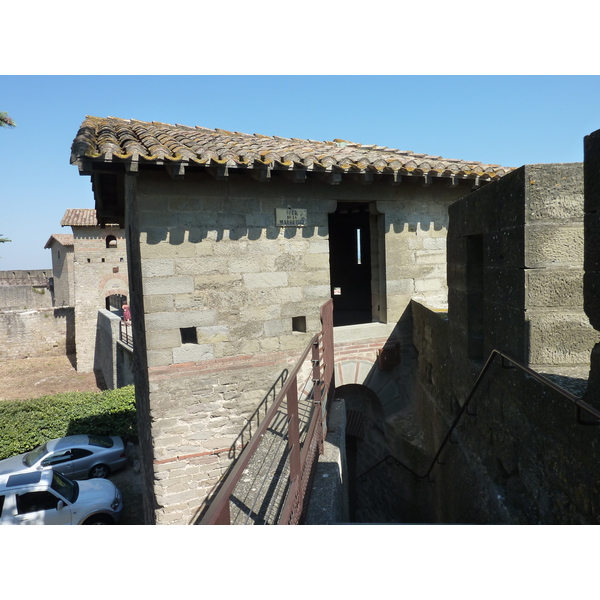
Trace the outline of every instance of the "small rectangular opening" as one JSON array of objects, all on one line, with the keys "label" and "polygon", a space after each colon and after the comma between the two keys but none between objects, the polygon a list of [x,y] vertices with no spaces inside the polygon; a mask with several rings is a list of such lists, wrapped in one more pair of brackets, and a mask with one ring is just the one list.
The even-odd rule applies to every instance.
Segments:
[{"label": "small rectangular opening", "polygon": [[305,333],[307,331],[306,322],[306,316],[298,316],[296,317],[292,317],[292,331]]},{"label": "small rectangular opening", "polygon": [[197,344],[197,331],[195,327],[188,327],[186,328],[180,328],[181,340],[181,344]]}]

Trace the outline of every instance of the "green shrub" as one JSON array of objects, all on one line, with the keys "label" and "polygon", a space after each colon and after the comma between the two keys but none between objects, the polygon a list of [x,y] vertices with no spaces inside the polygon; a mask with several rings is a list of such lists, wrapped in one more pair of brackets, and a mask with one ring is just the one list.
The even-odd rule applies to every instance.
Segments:
[{"label": "green shrub", "polygon": [[80,434],[117,435],[128,441],[135,441],[137,437],[137,428],[135,408],[135,393],[133,385],[122,388],[94,393],[72,392],[48,396],[32,400],[4,401],[0,402],[0,459],[26,452],[51,439]]}]

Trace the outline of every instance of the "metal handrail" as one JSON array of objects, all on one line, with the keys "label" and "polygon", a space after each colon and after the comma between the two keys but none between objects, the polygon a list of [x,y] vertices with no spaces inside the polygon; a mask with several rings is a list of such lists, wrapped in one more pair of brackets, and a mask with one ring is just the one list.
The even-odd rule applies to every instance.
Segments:
[{"label": "metal handrail", "polygon": [[[308,455],[312,443],[311,434],[323,438],[325,433],[321,420],[324,413],[322,405],[328,401],[333,383],[333,360],[332,301],[328,300],[321,308],[322,331],[313,337],[292,371],[288,376],[276,398],[252,437],[243,450],[201,520],[200,525],[215,524],[229,525],[231,517],[229,504],[231,495],[262,440],[263,436],[278,414],[285,399],[288,423],[288,440],[290,469],[289,478],[289,490],[278,522],[282,524],[293,522],[298,516],[298,503],[302,504],[307,479],[311,475],[306,472]],[[308,428],[307,443],[300,445],[298,405],[298,374],[310,352],[313,365],[313,410]],[[322,451],[323,440],[317,439],[319,450]]]},{"label": "metal handrail", "polygon": [[[418,480],[428,479],[444,448],[451,439],[451,435],[465,412],[469,415],[474,416],[478,413],[468,413],[467,408],[479,386],[496,357],[500,357],[506,367],[505,361],[515,366],[572,403],[577,407],[577,423],[584,425],[600,425],[600,411],[596,409],[581,399],[562,388],[543,376],[517,361],[499,350],[493,349],[479,374],[467,398],[450,427],[426,472],[422,474],[418,474],[402,461],[392,455],[388,455],[359,476],[359,478],[364,476],[383,463],[391,459],[396,466],[400,466],[412,473]],[[581,417],[582,410],[596,419],[592,421],[584,421]]]},{"label": "metal handrail", "polygon": [[120,332],[120,341],[133,349],[133,338],[131,330],[132,326],[130,321],[120,321],[119,326]]},{"label": "metal handrail", "polygon": [[280,374],[254,412],[248,419],[248,421],[239,434],[231,446],[229,454],[229,458],[235,458],[237,449],[241,448],[243,450],[248,442],[244,441],[247,436],[250,440],[253,435],[252,430],[254,425],[260,426],[261,422],[261,413],[264,413],[263,420],[268,416],[268,402],[271,397],[274,402],[277,397],[276,389],[278,385],[283,386],[289,375],[287,367]]}]

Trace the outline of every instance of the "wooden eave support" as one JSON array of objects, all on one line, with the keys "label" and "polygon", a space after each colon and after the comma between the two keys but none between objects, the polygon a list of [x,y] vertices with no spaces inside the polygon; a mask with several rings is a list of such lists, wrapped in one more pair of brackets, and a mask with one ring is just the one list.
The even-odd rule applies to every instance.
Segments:
[{"label": "wooden eave support", "polygon": [[342,173],[326,172],[320,172],[316,174],[320,180],[330,185],[339,185],[342,180]]},{"label": "wooden eave support", "polygon": [[338,168],[326,167],[314,165],[312,171],[318,179],[330,185],[340,185],[344,171]]},{"label": "wooden eave support", "polygon": [[259,167],[254,166],[253,168],[249,169],[248,173],[252,178],[261,183],[266,183],[271,181],[271,166]]},{"label": "wooden eave support", "polygon": [[393,171],[392,176],[392,185],[395,186],[399,185],[402,181],[402,175],[398,172],[400,171]]},{"label": "wooden eave support", "polygon": [[207,172],[214,178],[219,181],[226,180],[229,176],[229,167],[225,164],[210,164],[212,165],[206,168]]},{"label": "wooden eave support", "polygon": [[118,224],[119,228],[124,228],[124,215],[113,212],[115,211],[105,210],[101,209],[96,209],[97,215],[97,219],[101,226],[101,227],[105,227],[107,223],[114,224]]},{"label": "wooden eave support", "polygon": [[430,187],[432,184],[432,177],[431,175],[427,173],[428,174],[423,174],[424,180],[423,187]]},{"label": "wooden eave support", "polygon": [[282,171],[282,175],[287,179],[294,183],[306,183],[307,174],[306,169],[290,169]]},{"label": "wooden eave support", "polygon": [[350,179],[362,185],[369,185],[373,183],[373,173],[368,171],[363,171],[356,173],[350,173],[349,176]]},{"label": "wooden eave support", "polygon": [[171,178],[176,179],[183,179],[185,173],[185,169],[188,163],[183,161],[175,163],[171,163],[165,162],[164,165]]},{"label": "wooden eave support", "polygon": [[92,174],[92,161],[87,159],[83,159],[78,161],[77,164],[80,176],[81,175],[91,176]]},{"label": "wooden eave support", "polygon": [[136,160],[130,159],[125,162],[125,167],[126,173],[131,174],[138,174],[139,170],[139,162]]},{"label": "wooden eave support", "polygon": [[450,181],[448,182],[447,187],[451,188],[455,188],[459,186],[460,178],[456,175],[451,175],[450,177]]}]

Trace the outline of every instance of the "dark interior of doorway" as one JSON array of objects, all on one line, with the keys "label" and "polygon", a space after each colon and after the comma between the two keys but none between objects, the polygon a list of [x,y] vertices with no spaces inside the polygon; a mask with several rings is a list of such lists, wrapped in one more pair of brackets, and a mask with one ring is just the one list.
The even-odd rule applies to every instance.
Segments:
[{"label": "dark interior of doorway", "polygon": [[117,294],[112,294],[114,295],[107,296],[105,302],[106,306],[106,310],[113,312],[117,312],[118,313],[122,311],[123,304],[127,302],[127,298],[125,295]]},{"label": "dark interior of doorway", "polygon": [[371,289],[371,263],[370,218],[368,203],[338,202],[337,210],[329,215],[329,238],[331,291],[334,307],[333,317],[335,326],[358,324],[372,322]]}]

